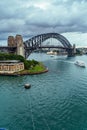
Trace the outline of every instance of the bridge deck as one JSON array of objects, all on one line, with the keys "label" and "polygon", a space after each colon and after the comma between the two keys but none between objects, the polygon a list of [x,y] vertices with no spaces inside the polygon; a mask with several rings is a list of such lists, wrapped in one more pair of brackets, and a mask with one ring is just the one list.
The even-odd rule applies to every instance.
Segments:
[{"label": "bridge deck", "polygon": [[71,48],[60,46],[37,46],[39,47],[35,46],[37,47],[33,46],[31,47],[25,47],[26,50],[31,50],[36,49],[49,48],[53,48],[66,49],[73,49]]}]

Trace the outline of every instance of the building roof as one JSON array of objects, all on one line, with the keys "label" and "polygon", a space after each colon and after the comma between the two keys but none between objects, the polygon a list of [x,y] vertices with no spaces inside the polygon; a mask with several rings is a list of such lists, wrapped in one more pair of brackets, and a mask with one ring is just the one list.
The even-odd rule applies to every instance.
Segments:
[{"label": "building roof", "polygon": [[0,63],[19,63],[21,61],[17,60],[0,60]]}]

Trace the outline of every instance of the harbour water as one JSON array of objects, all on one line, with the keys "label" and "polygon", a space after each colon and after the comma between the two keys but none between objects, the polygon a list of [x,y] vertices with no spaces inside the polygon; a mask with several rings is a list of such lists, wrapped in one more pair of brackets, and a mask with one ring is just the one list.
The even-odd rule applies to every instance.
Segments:
[{"label": "harbour water", "polygon": [[[49,71],[49,72],[43,74],[37,75],[12,77],[4,76],[0,76],[0,128],[5,128],[8,130],[87,130],[87,67],[86,68],[82,68],[75,65],[74,66],[74,62],[77,60],[82,60],[86,63],[86,67],[87,65],[87,56],[85,55],[81,56],[77,56],[69,58],[65,57],[51,57],[48,55],[42,53],[42,54],[35,53],[30,56],[30,59],[34,59],[42,61],[48,67]],[[23,86],[27,83],[31,83],[31,88],[26,90]]]}]

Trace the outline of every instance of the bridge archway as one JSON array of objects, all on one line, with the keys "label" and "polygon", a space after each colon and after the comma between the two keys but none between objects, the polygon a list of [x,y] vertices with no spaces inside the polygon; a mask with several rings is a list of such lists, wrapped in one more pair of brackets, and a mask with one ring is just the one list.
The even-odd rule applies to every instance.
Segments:
[{"label": "bridge archway", "polygon": [[[63,49],[67,49],[65,50],[67,51],[69,56],[72,56],[73,52],[73,48],[69,41],[62,35],[61,35],[57,33],[44,33],[46,34],[41,34],[33,37],[29,39],[24,42],[25,50],[25,55],[26,59],[30,54],[31,53],[33,53],[31,52],[37,49],[42,47],[41,44],[42,46],[42,42],[43,42],[50,38],[54,38],[61,42],[62,46],[61,48]],[[59,48],[59,46],[55,47],[58,48]]]}]

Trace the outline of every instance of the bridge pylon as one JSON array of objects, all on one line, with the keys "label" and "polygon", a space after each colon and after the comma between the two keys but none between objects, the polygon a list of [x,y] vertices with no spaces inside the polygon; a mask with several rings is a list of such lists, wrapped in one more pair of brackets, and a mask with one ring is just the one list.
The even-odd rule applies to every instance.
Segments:
[{"label": "bridge pylon", "polygon": [[75,43],[72,47],[67,49],[68,55],[68,57],[75,56],[76,52],[76,50]]},{"label": "bridge pylon", "polygon": [[[25,52],[24,48],[23,39],[21,35],[16,35],[15,37],[13,36],[9,36],[8,39],[8,47],[15,47],[16,49],[16,50],[12,52],[12,53],[23,56],[24,58],[25,56]],[[11,53],[10,50],[9,53]]]},{"label": "bridge pylon", "polygon": [[25,57],[25,52],[24,48],[23,39],[21,35],[16,35],[15,40],[15,41],[17,48],[17,54],[22,56]]}]

